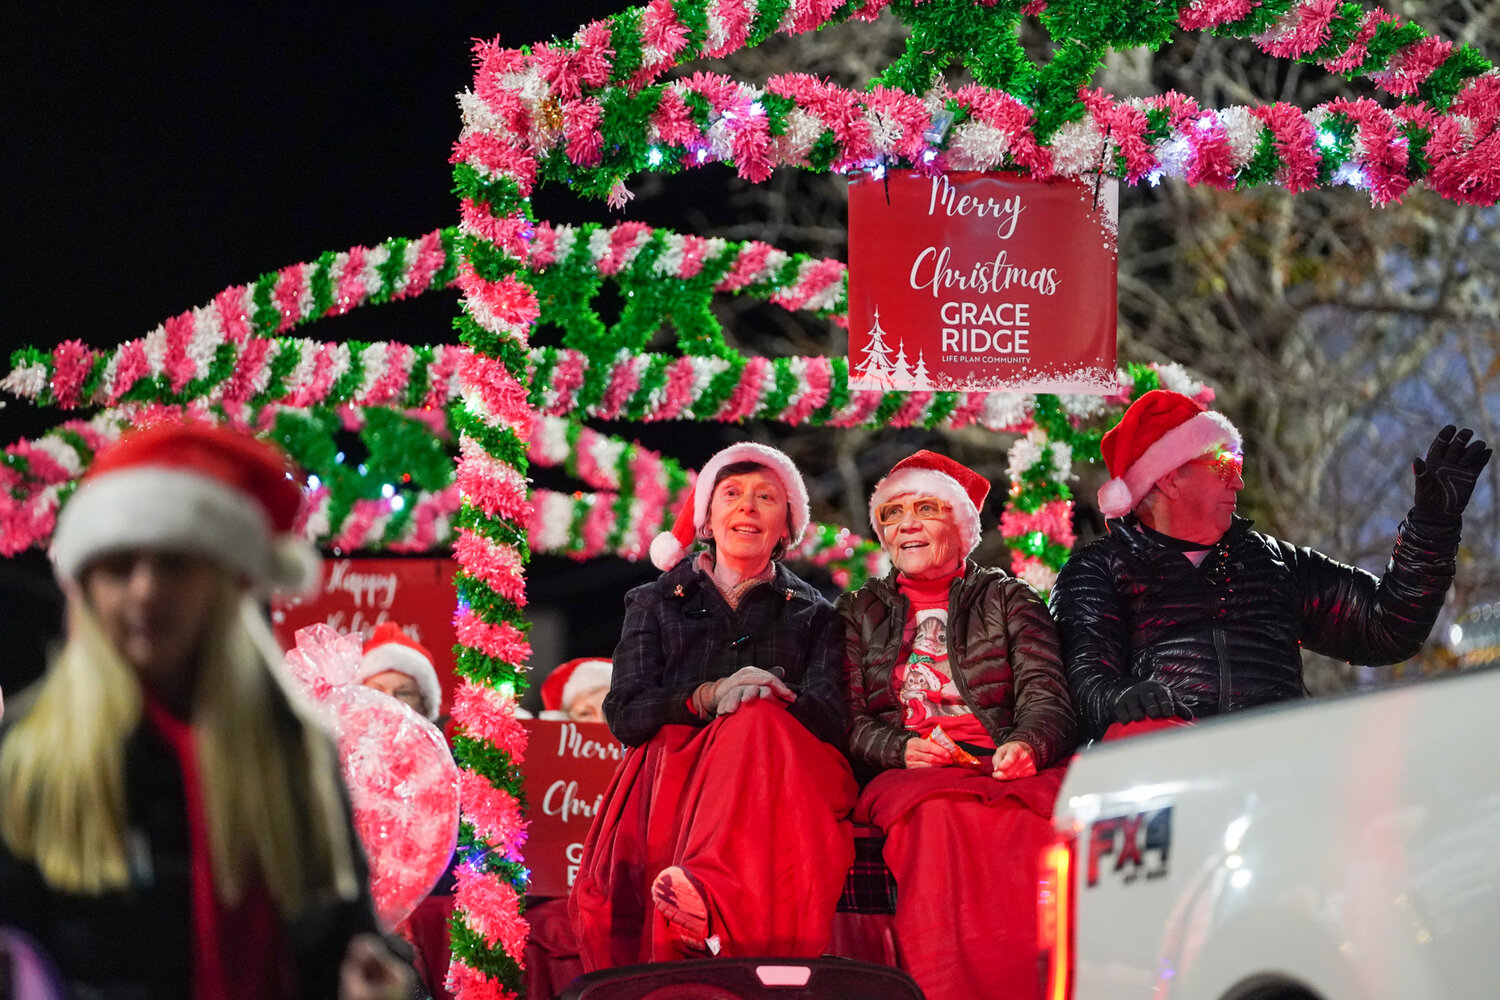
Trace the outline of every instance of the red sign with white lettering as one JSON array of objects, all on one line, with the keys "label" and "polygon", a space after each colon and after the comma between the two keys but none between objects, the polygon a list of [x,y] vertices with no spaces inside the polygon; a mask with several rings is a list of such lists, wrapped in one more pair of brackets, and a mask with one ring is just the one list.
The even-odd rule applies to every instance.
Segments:
[{"label": "red sign with white lettering", "polygon": [[525,857],[531,872],[530,894],[537,896],[568,896],[577,872],[585,839],[624,750],[605,724],[535,719],[520,720],[528,735],[528,744],[521,768],[527,804],[526,817],[528,824]]},{"label": "red sign with white lettering", "polygon": [[957,172],[928,177],[906,169],[866,174],[851,180],[849,193],[849,388],[854,390],[1058,392],[1108,394],[1118,390],[1115,363],[1118,193],[1115,181],[1037,181],[1011,174]]},{"label": "red sign with white lettering", "polygon": [[447,713],[455,683],[453,645],[457,642],[453,621],[457,600],[453,582],[455,564],[448,558],[410,559],[356,558],[323,558],[319,587],[305,598],[273,602],[271,617],[276,637],[285,649],[293,646],[297,629],[324,622],[345,634],[357,632],[367,637],[379,623],[392,619],[431,653],[443,693],[443,714]]}]

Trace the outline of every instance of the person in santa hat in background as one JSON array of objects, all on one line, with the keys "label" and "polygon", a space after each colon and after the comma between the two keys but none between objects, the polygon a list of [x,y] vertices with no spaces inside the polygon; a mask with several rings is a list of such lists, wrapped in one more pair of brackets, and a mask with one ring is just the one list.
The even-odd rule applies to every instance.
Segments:
[{"label": "person in santa hat in background", "polygon": [[861,793],[854,819],[878,826],[886,835],[882,854],[897,884],[895,926],[901,963],[931,1000],[998,998],[1031,1000],[1036,990],[1036,858],[1052,834],[1050,816],[1066,759],[1075,745],[1075,722],[1062,669],[1055,629],[1044,603],[1030,586],[998,568],[979,566],[967,558],[981,540],[980,513],[990,488],[988,480],[953,459],[924,449],[897,463],[876,486],[869,501],[870,523],[893,565],[891,573],[839,598],[844,640],[843,664],[851,713],[848,748],[856,767],[874,776]]},{"label": "person in santa hat in background", "polygon": [[[628,748],[587,836],[570,904],[587,970],[699,955],[818,957],[828,946],[837,901],[854,855],[850,811],[857,788],[841,750],[846,710],[839,675],[837,618],[828,600],[778,562],[801,539],[810,517],[805,484],[789,457],[774,448],[743,442],[719,451],[703,467],[673,528],[650,546],[660,579],[630,591],[603,712],[613,733]],[[695,540],[707,543],[708,552],[688,552]]]},{"label": "person in santa hat in background", "polygon": [[1110,478],[1099,491],[1100,510],[1108,520],[1109,533],[1072,553],[1051,594],[1072,692],[1088,738],[1105,737],[1301,697],[1304,693],[1300,647],[1362,665],[1394,663],[1417,654],[1435,622],[1454,575],[1463,512],[1491,451],[1468,430],[1444,427],[1424,457],[1414,460],[1415,502],[1399,530],[1391,559],[1381,577],[1255,531],[1235,510],[1242,481],[1241,436],[1228,418],[1177,392],[1153,389],[1136,400],[1100,443]]},{"label": "person in santa hat in background", "polygon": [[285,456],[265,442],[225,428],[176,422],[126,433],[100,451],[58,517],[50,554],[67,599],[68,638],[41,681],[13,704],[0,731],[0,921],[35,937],[79,995],[104,998],[169,997],[222,1000],[304,997],[385,1000],[408,996],[415,978],[377,935],[367,869],[351,820],[332,741],[282,685],[281,658],[260,605],[271,590],[302,588],[316,578],[317,552],[295,534],[302,495]]},{"label": "person in santa hat in background", "polygon": [[[442,693],[431,653],[398,623],[388,619],[376,625],[364,643],[363,652],[354,677],[356,682],[391,696],[435,724],[441,715]],[[451,1000],[445,984],[451,955],[449,919],[454,904],[456,852],[434,888],[395,929],[412,947],[415,969],[434,1000]]]},{"label": "person in santa hat in background", "polygon": [[388,620],[377,624],[364,644],[362,657],[355,673],[355,681],[387,694],[406,704],[423,717],[435,723],[440,717],[442,692],[431,654],[398,623]]},{"label": "person in santa hat in background", "polygon": [[543,719],[560,719],[578,722],[604,722],[603,702],[610,686],[613,664],[607,659],[584,657],[567,661],[554,668],[543,683],[540,692],[543,708],[539,717]]}]

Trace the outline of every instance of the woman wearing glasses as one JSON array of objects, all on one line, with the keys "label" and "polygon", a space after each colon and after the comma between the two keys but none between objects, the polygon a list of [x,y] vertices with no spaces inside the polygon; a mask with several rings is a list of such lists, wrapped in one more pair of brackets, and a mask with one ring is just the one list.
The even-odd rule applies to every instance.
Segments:
[{"label": "woman wearing glasses", "polygon": [[1065,759],[1075,745],[1075,728],[1054,625],[1042,600],[1028,585],[997,568],[981,567],[966,558],[980,541],[980,510],[989,490],[989,482],[960,463],[928,450],[903,459],[877,484],[870,501],[871,523],[894,566],[891,574],[841,598],[838,608],[844,623],[844,668],[852,717],[847,749],[856,767],[875,773],[860,797],[854,818],[880,827],[887,836],[883,854],[898,886],[895,921],[901,959],[929,999],[1034,997],[1036,989],[1036,856],[1050,835],[1050,814]]},{"label": "woman wearing glasses", "polygon": [[[737,956],[815,957],[828,947],[834,910],[854,856],[850,812],[857,788],[841,749],[846,717],[839,673],[839,624],[832,604],[779,563],[787,548],[800,541],[810,514],[803,478],[785,453],[759,444],[741,442],[720,451],[704,465],[672,532],[657,536],[650,553],[662,576],[629,592],[604,713],[613,734],[628,747],[586,840],[569,904],[586,970],[686,957]],[[708,551],[688,554],[695,541],[705,542]]]}]

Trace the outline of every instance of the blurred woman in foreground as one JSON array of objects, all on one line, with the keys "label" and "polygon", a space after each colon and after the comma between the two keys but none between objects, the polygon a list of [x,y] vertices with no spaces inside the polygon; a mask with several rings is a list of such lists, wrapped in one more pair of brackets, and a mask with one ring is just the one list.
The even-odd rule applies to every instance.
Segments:
[{"label": "blurred woman in foreground", "polygon": [[411,974],[377,936],[363,857],[352,829],[332,743],[288,696],[279,682],[279,654],[257,602],[270,587],[306,584],[316,566],[316,553],[292,535],[302,496],[282,454],[248,435],[184,422],[127,434],[101,452],[59,517],[51,554],[68,599],[68,639],[43,680],[13,705],[0,732],[0,925],[14,925],[36,938],[77,993],[108,998],[192,997],[198,1000],[293,998],[393,999],[411,991]]}]

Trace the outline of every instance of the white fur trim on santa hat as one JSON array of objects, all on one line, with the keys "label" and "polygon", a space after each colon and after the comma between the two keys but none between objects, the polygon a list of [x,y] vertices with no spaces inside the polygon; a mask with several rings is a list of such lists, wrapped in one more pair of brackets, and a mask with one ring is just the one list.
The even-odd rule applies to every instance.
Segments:
[{"label": "white fur trim on santa hat", "polygon": [[694,528],[701,529],[707,522],[713,484],[719,471],[729,465],[741,462],[753,462],[766,467],[776,475],[787,495],[791,519],[789,545],[794,546],[800,543],[810,518],[810,504],[805,484],[799,471],[789,457],[777,449],[752,442],[743,442],[729,446],[716,453],[700,470],[697,482],[709,488],[694,490]]},{"label": "white fur trim on santa hat", "polygon": [[611,682],[612,672],[612,662],[608,660],[597,659],[580,662],[574,667],[563,688],[561,698],[562,706],[566,712],[576,697],[599,688],[607,688]]},{"label": "white fur trim on santa hat", "polygon": [[422,695],[428,719],[435,722],[441,710],[442,694],[437,674],[431,662],[415,649],[397,642],[386,642],[364,653],[355,672],[355,681],[359,683],[386,671],[395,671],[411,677],[417,684]]},{"label": "white fur trim on santa hat", "polygon": [[898,469],[878,482],[870,498],[868,513],[869,521],[877,539],[883,539],[882,531],[876,517],[876,508],[884,502],[902,494],[911,494],[915,496],[936,496],[953,506],[954,518],[966,556],[978,546],[982,532],[980,514],[966,490],[953,477],[933,469],[909,467]]},{"label": "white fur trim on santa hat", "polygon": [[84,482],[59,513],[50,553],[58,575],[73,580],[96,558],[114,552],[136,549],[178,551],[211,558],[258,584],[278,590],[304,590],[316,577],[318,557],[311,545],[291,537],[275,538],[266,510],[256,499],[214,478],[179,469],[156,466],[140,466],[113,471]]},{"label": "white fur trim on santa hat", "polygon": [[1220,413],[1206,410],[1197,414],[1163,434],[1120,476],[1107,481],[1098,492],[1099,509],[1105,518],[1117,518],[1129,513],[1160,479],[1185,464],[1215,449],[1227,446],[1239,451],[1242,444],[1241,436],[1230,420]]}]

